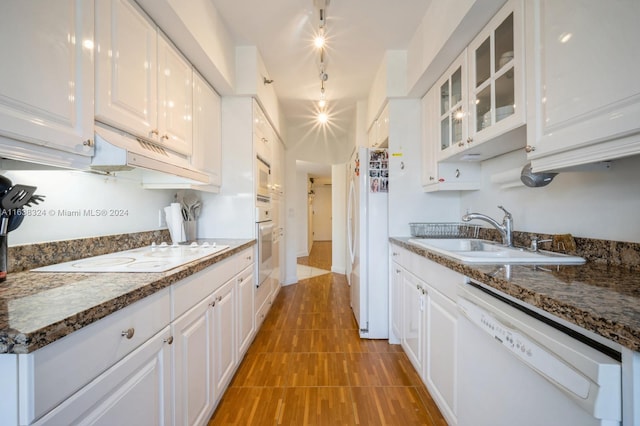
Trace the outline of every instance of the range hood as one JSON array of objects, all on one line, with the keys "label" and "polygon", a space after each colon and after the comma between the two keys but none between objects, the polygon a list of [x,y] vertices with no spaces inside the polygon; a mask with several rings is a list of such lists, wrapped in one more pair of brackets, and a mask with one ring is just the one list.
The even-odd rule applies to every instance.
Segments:
[{"label": "range hood", "polygon": [[189,158],[160,146],[133,136],[127,133],[96,122],[95,127],[95,152],[90,165],[91,169],[107,172],[124,171],[139,168],[184,179],[195,184],[209,184],[209,175],[193,168],[189,162]]}]

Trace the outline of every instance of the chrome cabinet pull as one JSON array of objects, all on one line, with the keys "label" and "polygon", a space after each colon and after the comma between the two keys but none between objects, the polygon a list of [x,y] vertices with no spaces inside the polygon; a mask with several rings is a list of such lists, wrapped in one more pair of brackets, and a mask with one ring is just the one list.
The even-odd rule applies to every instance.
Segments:
[{"label": "chrome cabinet pull", "polygon": [[130,328],[122,331],[121,334],[122,337],[126,337],[127,339],[131,339],[134,335],[135,331],[134,328]]},{"label": "chrome cabinet pull", "polygon": [[83,146],[91,147],[95,145],[94,144],[92,140],[93,139],[88,139],[85,141],[83,141]]},{"label": "chrome cabinet pull", "polygon": [[536,150],[535,146],[530,145],[526,145],[525,148],[525,152],[530,153]]},{"label": "chrome cabinet pull", "polygon": [[168,338],[163,340],[163,342],[168,344],[170,345],[172,344],[174,339],[173,340],[173,336],[169,336]]}]

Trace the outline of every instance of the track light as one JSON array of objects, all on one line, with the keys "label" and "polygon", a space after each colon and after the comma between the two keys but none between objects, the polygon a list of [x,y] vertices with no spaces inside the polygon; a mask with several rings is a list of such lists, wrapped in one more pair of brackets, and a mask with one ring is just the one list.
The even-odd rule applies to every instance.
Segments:
[{"label": "track light", "polygon": [[314,45],[318,48],[323,48],[325,44],[325,40],[326,42],[324,35],[318,35],[314,40]]},{"label": "track light", "polygon": [[318,113],[317,118],[318,122],[322,124],[326,124],[328,121],[328,115],[326,112],[322,111],[323,112]]}]

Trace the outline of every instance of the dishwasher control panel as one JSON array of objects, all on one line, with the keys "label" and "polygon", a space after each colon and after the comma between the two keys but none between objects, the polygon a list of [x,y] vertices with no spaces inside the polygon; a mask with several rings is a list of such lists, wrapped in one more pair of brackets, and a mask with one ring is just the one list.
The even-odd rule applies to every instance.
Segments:
[{"label": "dishwasher control panel", "polygon": [[459,298],[458,305],[461,311],[471,322],[493,338],[496,342],[506,348],[514,355],[549,380],[563,387],[581,398],[588,398],[590,384],[589,380],[580,374],[549,351],[542,347],[532,340],[517,331],[488,311],[464,298]]}]

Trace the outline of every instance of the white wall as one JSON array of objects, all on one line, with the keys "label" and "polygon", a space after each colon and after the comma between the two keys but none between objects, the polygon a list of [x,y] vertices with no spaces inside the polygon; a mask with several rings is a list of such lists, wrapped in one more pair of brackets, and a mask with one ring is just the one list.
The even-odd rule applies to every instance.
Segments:
[{"label": "white wall", "polygon": [[501,189],[490,181],[491,175],[519,167],[527,162],[522,149],[484,162],[482,166],[483,183],[480,191],[463,193],[458,218],[468,210],[483,213],[497,219],[502,219],[502,212],[495,206],[502,205],[514,215],[514,229],[518,231],[556,234],[569,233],[577,237],[634,242],[640,242],[640,156],[631,157],[614,161],[609,171],[593,172],[570,172],[559,174],[547,187],[533,188],[521,186],[510,189]]},{"label": "white wall", "polygon": [[173,201],[175,190],[144,190],[139,182],[139,175],[134,172],[126,172],[116,173],[116,177],[109,177],[85,172],[61,171],[11,171],[2,173],[16,184],[37,186],[36,194],[46,196],[45,201],[36,206],[25,208],[27,214],[21,226],[9,234],[9,246],[71,239],[155,230],[165,228],[167,223],[159,224],[159,210]]},{"label": "white wall", "polygon": [[347,172],[346,164],[332,165],[332,215],[334,219],[332,222],[332,272],[346,274],[346,231],[346,222],[347,212],[346,208],[347,196],[346,176]]},{"label": "white wall", "polygon": [[295,204],[295,227],[293,228],[296,236],[296,257],[301,257],[309,255],[308,248],[309,244],[308,237],[308,224],[307,213],[308,209],[307,186],[307,181],[308,177],[307,173],[301,172],[295,172],[295,182],[291,185],[287,185],[294,190]]},{"label": "white wall", "polygon": [[436,222],[447,221],[458,214],[460,207],[458,193],[432,193],[426,194],[422,191],[421,180],[422,167],[421,162],[421,107],[419,99],[389,99],[389,106],[389,165],[390,169],[389,188],[389,236],[410,236],[409,222]]},{"label": "white wall", "polygon": [[222,97],[222,150],[223,154],[222,169],[222,186],[219,194],[202,194],[202,207],[201,216],[198,222],[198,236],[210,238],[256,238],[255,216],[254,155],[252,124],[253,110],[253,100],[249,97]]},{"label": "white wall", "polygon": [[330,184],[326,185],[322,182],[318,183],[317,180],[313,185],[313,189],[315,193],[313,201],[313,241],[328,241],[332,240],[332,188]]}]

